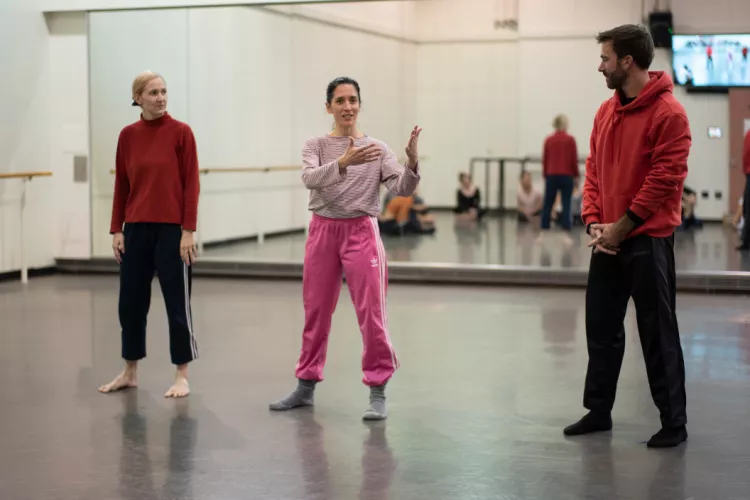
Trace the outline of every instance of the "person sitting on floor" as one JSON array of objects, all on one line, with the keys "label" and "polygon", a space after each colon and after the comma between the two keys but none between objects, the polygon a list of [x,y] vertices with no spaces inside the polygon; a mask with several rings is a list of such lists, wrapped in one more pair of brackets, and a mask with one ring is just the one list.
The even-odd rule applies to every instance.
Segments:
[{"label": "person sitting on floor", "polygon": [[398,196],[393,197],[386,195],[387,203],[384,203],[384,209],[382,214],[378,218],[379,227],[382,234],[394,235],[398,235],[410,233],[421,234],[430,234],[435,232],[434,221],[422,199],[415,194],[406,197]]},{"label": "person sitting on floor", "polygon": [[457,191],[457,204],[454,210],[457,219],[470,221],[479,220],[485,215],[486,209],[481,209],[481,198],[480,191],[477,186],[473,184],[472,179],[470,174],[461,172],[459,175],[459,181],[460,185]]},{"label": "person sitting on floor", "polygon": [[735,228],[738,232],[738,233],[741,238],[743,228],[745,223],[744,218],[743,200],[744,196],[740,196],[738,203],[738,208],[733,218],[732,223]]},{"label": "person sitting on floor", "polygon": [[693,228],[702,228],[702,222],[695,215],[695,207],[697,204],[697,192],[686,186],[683,187],[682,204],[682,224],[679,229],[687,230]]},{"label": "person sitting on floor", "polygon": [[540,216],[543,202],[543,197],[541,192],[533,186],[531,173],[527,171],[522,171],[520,178],[520,183],[517,195],[518,217],[517,215],[518,222],[525,223],[531,222],[535,218]]}]

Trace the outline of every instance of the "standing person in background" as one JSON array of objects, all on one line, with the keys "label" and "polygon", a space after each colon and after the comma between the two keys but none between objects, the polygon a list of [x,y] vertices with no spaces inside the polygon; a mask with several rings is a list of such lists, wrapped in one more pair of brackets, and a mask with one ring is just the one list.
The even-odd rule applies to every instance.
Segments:
[{"label": "standing person in background", "polygon": [[[743,147],[743,153],[742,158],[743,166],[743,170],[746,176],[746,182],[742,206],[744,215],[744,221],[750,220],[750,136],[750,131],[749,129],[745,136]],[[750,224],[744,224],[741,235],[741,242],[737,250],[744,251],[750,250]]]},{"label": "standing person in background", "polygon": [[552,211],[558,191],[561,195],[562,212],[561,217],[561,226],[567,235],[571,230],[572,221],[571,212],[571,199],[574,183],[574,179],[579,177],[577,146],[574,138],[568,132],[568,119],[563,115],[558,115],[552,123],[556,131],[545,140],[542,160],[545,183],[544,202],[542,212],[541,228],[543,232],[550,229]]},{"label": "standing person in background", "polygon": [[190,126],[171,117],[167,111],[167,90],[165,80],[157,73],[145,72],[136,77],[132,86],[133,105],[141,108],[140,120],[123,128],[119,136],[116,155],[116,171],[111,228],[114,255],[120,265],[119,319],[122,329],[122,356],[126,363],[125,369],[110,383],[99,388],[104,393],[137,386],[137,365],[146,355],[146,323],[151,300],[152,277],[157,273],[166,306],[169,328],[171,361],[177,367],[175,380],[164,397],[183,397],[189,395],[188,364],[199,356],[194,335],[190,303],[191,287],[191,265],[197,259],[193,233],[196,229],[199,191],[199,174],[196,143]]},{"label": "standing person in background", "polygon": [[624,25],[598,34],[601,51],[600,71],[614,95],[600,106],[594,120],[584,186],[582,216],[594,249],[591,257],[586,295],[586,336],[589,359],[582,405],[591,411],[580,420],[564,429],[564,434],[572,436],[612,429],[612,410],[625,347],[624,321],[630,296],[634,301],[639,335],[652,397],[660,413],[662,427],[648,442],[649,447],[674,447],[687,439],[686,420],[685,369],[676,314],[676,284],[674,250],[674,232],[681,222],[681,201],[691,143],[691,134],[685,110],[673,95],[673,82],[665,72],[648,70],[654,58],[654,45],[649,31],[642,26]]},{"label": "standing person in background", "polygon": [[417,149],[420,127],[413,127],[406,149],[407,158],[406,166],[401,166],[392,150],[384,143],[361,132],[356,124],[361,104],[360,86],[354,79],[343,77],[334,80],[328,85],[326,95],[326,110],[335,117],[335,129],[325,136],[310,138],[304,146],[302,180],[310,192],[309,208],[314,212],[306,245],[303,269],[303,298],[305,317],[301,351],[296,368],[297,388],[287,397],[270,404],[270,410],[281,411],[313,404],[315,384],[322,381],[332,317],[336,307],[344,273],[355,308],[364,345],[362,356],[363,383],[370,388],[370,403],[363,416],[364,420],[381,420],[386,418],[385,386],[399,365],[389,334],[386,309],[387,273],[386,255],[378,230],[379,192],[382,182],[397,196],[408,197],[414,192],[420,180]]}]

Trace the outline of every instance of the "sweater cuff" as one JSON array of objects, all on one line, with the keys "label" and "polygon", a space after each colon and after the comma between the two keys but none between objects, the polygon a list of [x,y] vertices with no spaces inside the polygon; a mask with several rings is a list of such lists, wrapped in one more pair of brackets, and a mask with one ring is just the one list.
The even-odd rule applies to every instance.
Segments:
[{"label": "sweater cuff", "polygon": [[643,206],[636,204],[632,204],[626,212],[626,214],[630,220],[634,222],[637,226],[641,225],[648,219],[651,214]]},{"label": "sweater cuff", "polygon": [[408,171],[408,173],[415,177],[420,178],[419,163],[418,161],[413,170],[407,166],[405,164],[404,168]]},{"label": "sweater cuff", "polygon": [[637,228],[641,226],[645,221],[644,219],[635,213],[634,213],[632,209],[628,209],[626,212],[626,215],[635,226],[635,228]]},{"label": "sweater cuff", "polygon": [[583,222],[588,231],[588,229],[591,224],[599,224],[601,219],[599,214],[597,213],[593,213],[595,214],[591,214],[583,215],[582,218]]},{"label": "sweater cuff", "polygon": [[335,182],[333,183],[338,183],[343,181],[347,179],[348,168],[341,169],[337,158],[333,163],[333,167],[335,170]]}]

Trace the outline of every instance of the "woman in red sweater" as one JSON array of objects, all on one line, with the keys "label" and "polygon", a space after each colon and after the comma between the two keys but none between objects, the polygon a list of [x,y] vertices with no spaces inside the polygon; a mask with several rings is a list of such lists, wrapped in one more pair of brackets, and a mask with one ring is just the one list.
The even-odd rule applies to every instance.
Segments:
[{"label": "woman in red sweater", "polygon": [[199,174],[195,139],[189,126],[171,117],[167,112],[167,91],[164,79],[158,74],[147,72],[137,76],[132,85],[133,106],[142,108],[140,120],[123,128],[119,136],[116,157],[116,175],[110,232],[113,236],[113,252],[120,265],[119,319],[122,329],[122,356],[126,363],[124,370],[110,383],[99,388],[102,393],[137,386],[137,362],[146,357],[146,321],[151,299],[151,284],[155,271],[158,276],[167,311],[170,337],[171,360],[177,367],[175,380],[165,397],[183,397],[189,394],[187,375],[188,363],[198,358],[197,346],[193,331],[190,302],[191,286],[191,264],[197,259],[193,233],[196,229],[199,188]]}]

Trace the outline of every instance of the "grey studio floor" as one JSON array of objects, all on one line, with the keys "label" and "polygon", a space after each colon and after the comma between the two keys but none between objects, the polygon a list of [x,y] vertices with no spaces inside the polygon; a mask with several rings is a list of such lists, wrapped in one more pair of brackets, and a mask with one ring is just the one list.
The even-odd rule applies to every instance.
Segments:
[{"label": "grey studio floor", "polygon": [[303,319],[300,282],[197,279],[194,283],[194,319],[201,357],[191,368],[193,394],[182,401],[162,398],[172,377],[163,304],[155,282],[148,341],[149,356],[140,368],[140,388],[105,396],[95,390],[120,370],[117,312],[117,276],[55,276],[33,278],[26,287],[14,282],[0,283],[0,402],[0,500],[201,499],[366,499],[423,500],[450,499],[750,499],[750,316],[747,297],[735,295],[678,295],[678,312],[686,361],[690,439],[682,447],[652,451],[643,444],[658,428],[658,416],[650,397],[632,310],[626,319],[627,345],[611,432],[566,440],[561,429],[582,415],[581,399],[586,360],[583,291],[503,288],[432,287],[392,284],[389,295],[390,329],[402,366],[389,386],[389,420],[368,424],[360,421],[367,397],[359,368],[361,343],[350,299],[344,288],[333,323],[325,382],[319,386],[315,408],[285,413],[269,413],[267,403],[291,390]]},{"label": "grey studio floor", "polygon": [[[573,245],[568,246],[561,244],[560,231],[554,227],[541,242],[537,242],[538,222],[533,226],[517,223],[514,216],[490,216],[475,226],[455,225],[453,213],[435,212],[436,233],[432,235],[385,236],[383,239],[389,262],[445,263],[456,264],[526,266],[564,268],[588,268],[591,250],[587,246],[589,239],[582,227],[578,226],[572,230]],[[750,271],[750,254],[735,251],[738,241],[737,231],[717,223],[710,223],[699,229],[677,232],[675,239],[676,264],[678,270],[721,271]],[[209,245],[205,250],[205,257],[235,260],[281,260],[303,262],[306,236],[302,233],[270,237],[262,245],[254,241],[237,243],[213,248]]]}]

